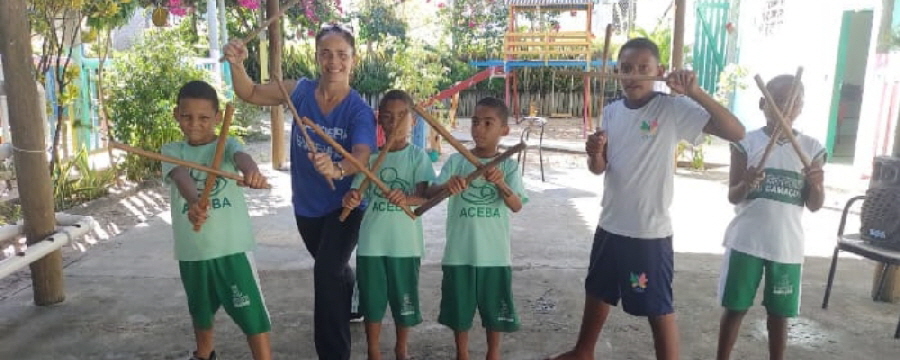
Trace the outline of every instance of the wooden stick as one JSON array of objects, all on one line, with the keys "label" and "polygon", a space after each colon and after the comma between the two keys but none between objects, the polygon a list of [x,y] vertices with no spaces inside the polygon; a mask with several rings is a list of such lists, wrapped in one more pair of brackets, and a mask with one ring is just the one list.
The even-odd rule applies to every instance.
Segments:
[{"label": "wooden stick", "polygon": [[[605,104],[606,84],[609,77],[601,77],[600,85],[601,90],[599,98],[598,115],[598,122],[593,124],[592,127],[598,132],[602,126],[603,115],[602,111]],[[613,29],[612,24],[607,24],[604,45],[602,55],[602,60],[601,73],[607,74],[607,70],[609,55],[609,50]],[[591,117],[592,121],[593,117]]]},{"label": "wooden stick", "polygon": [[238,181],[242,181],[245,179],[241,175],[212,168],[208,166],[171,157],[134,147],[108,140],[109,145],[117,149],[155,160],[174,164],[196,170],[205,172],[228,179]]},{"label": "wooden stick", "polygon": [[568,75],[583,76],[621,80],[646,81],[658,81],[663,82],[667,81],[667,76],[645,75],[634,75],[613,73],[593,72],[577,71],[565,70],[563,71],[559,71],[558,74]]},{"label": "wooden stick", "polygon": [[[485,166],[471,151],[455,138],[435,119],[423,109],[416,105],[413,110],[420,115],[429,125],[471,163],[478,169]],[[505,184],[498,187],[505,197],[513,194],[512,190]]]},{"label": "wooden stick", "polygon": [[[759,88],[763,94],[765,100],[769,107],[771,107],[773,112],[783,129],[791,129],[790,125],[786,120],[780,109],[778,108],[760,75],[756,75],[754,78]],[[783,131],[788,137],[795,151],[800,158],[805,168],[810,167],[811,162],[808,156],[804,153],[792,131]]]},{"label": "wooden stick", "polygon": [[[229,132],[228,132],[235,110],[234,106],[230,103],[226,105],[224,119],[218,138],[215,151],[211,165],[212,168],[216,169],[220,169],[224,154]],[[206,181],[198,203],[203,208],[208,208],[210,195],[212,190],[215,186],[216,181],[218,177],[212,173],[207,173]],[[194,232],[200,232],[202,225],[200,224],[195,224],[193,228]]]},{"label": "wooden stick", "polygon": [[[395,126],[388,138],[386,143],[380,152],[371,168],[371,171],[376,174],[382,165],[391,149],[399,139],[397,133],[400,126]],[[365,193],[371,182],[368,178],[367,178],[362,181],[358,190],[362,197]],[[346,220],[353,208],[344,207],[338,221],[342,222]]]},{"label": "wooden stick", "polygon": [[[466,181],[470,182],[483,175],[488,169],[495,167],[515,154],[525,149],[527,145],[523,142],[521,142],[506,151],[481,167],[479,167],[473,172],[466,177]],[[415,210],[416,216],[421,216],[426,211],[432,208],[444,200],[452,195],[446,187],[433,197],[429,199]]]},{"label": "wooden stick", "polygon": [[[373,173],[369,170],[367,166],[357,159],[349,152],[327,134],[315,123],[311,120],[305,117],[301,117],[300,121],[304,124],[312,128],[314,132],[330,145],[354,166],[358,169],[384,193],[386,194],[390,192],[390,189]],[[407,204],[401,207],[406,214],[415,220],[416,216]]]},{"label": "wooden stick", "polygon": [[[245,45],[249,42],[253,40],[258,34],[265,30],[275,21],[282,17],[289,9],[298,4],[302,0],[293,0],[281,7],[278,13],[268,18],[265,22],[255,29],[245,37],[241,39],[241,43]],[[223,62],[227,60],[224,54],[219,58],[219,62]],[[276,0],[269,0],[272,1],[278,1]]]},{"label": "wooden stick", "polygon": [[[298,130],[303,134],[310,153],[317,154],[317,147],[303,125],[300,121],[300,116],[296,108],[290,98],[289,94],[284,86],[282,81],[274,80],[285,99],[289,109],[291,110],[294,120],[298,126]],[[322,174],[331,190],[335,190],[336,188],[332,179],[326,175]]]},{"label": "wooden stick", "polygon": [[[803,67],[798,67],[790,89],[788,95],[782,107],[787,114],[792,114],[795,108],[799,88],[802,84],[801,79],[803,72]],[[782,127],[775,123],[775,127],[772,131],[769,141],[759,162],[755,169],[759,170],[763,168],[767,159],[771,153],[777,140],[781,137]]]}]

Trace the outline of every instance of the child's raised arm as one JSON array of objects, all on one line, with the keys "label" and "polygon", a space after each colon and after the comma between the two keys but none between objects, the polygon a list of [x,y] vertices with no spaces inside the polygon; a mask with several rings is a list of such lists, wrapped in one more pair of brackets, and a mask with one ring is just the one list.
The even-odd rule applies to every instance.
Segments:
[{"label": "child's raised arm", "polygon": [[737,142],[743,139],[746,131],[745,128],[735,115],[704,91],[699,85],[694,72],[686,70],[676,70],[668,75],[667,84],[671,87],[674,92],[684,94],[696,102],[708,112],[710,116],[710,120],[703,129],[703,132],[713,135],[732,142]]},{"label": "child's raised arm", "polygon": [[737,204],[745,200],[752,190],[758,186],[759,182],[764,179],[764,174],[761,170],[747,167],[747,156],[743,151],[739,150],[737,145],[731,145],[731,161],[729,177],[729,189],[728,198],[730,203]]}]

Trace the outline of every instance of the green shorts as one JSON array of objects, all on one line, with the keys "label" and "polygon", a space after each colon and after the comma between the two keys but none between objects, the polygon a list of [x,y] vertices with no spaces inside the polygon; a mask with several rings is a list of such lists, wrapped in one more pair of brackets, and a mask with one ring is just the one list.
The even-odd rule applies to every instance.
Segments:
[{"label": "green shorts", "polygon": [[801,264],[788,264],[767,260],[744,253],[728,249],[720,281],[720,296],[722,306],[729,310],[742,312],[748,310],[753,304],[755,296],[761,280],[765,277],[763,304],[769,314],[785,317],[795,317],[799,314],[801,283]]},{"label": "green shorts", "polygon": [[390,304],[392,316],[397,325],[409,327],[422,323],[418,293],[418,284],[420,261],[420,257],[381,257],[357,256],[357,281],[359,289],[359,305],[360,313],[365,317],[365,321],[371,323],[380,323],[386,312],[387,305]]},{"label": "green shorts", "polygon": [[181,278],[187,295],[189,311],[196,329],[212,329],[214,321],[214,316],[221,305],[246,335],[251,335],[270,332],[271,328],[269,315],[260,290],[256,270],[248,253],[239,253],[208,260],[198,261],[179,261]]},{"label": "green shorts", "polygon": [[479,267],[463,265],[443,265],[442,295],[438,322],[458,332],[468,331],[472,326],[474,315],[477,308],[482,320],[482,324],[488,331],[505,332],[513,332],[519,330],[519,320],[515,310],[511,288],[512,276],[511,268],[507,266],[493,267]]}]

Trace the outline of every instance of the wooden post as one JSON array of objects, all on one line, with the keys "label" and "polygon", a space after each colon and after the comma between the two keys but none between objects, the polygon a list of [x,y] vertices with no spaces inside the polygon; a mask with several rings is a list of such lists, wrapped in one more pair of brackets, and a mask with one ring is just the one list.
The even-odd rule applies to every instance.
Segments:
[{"label": "wooden post", "polygon": [[674,70],[677,69],[683,69],[683,65],[684,56],[683,52],[684,48],[685,13],[686,9],[686,0],[675,0],[675,15],[673,31],[672,57],[670,60],[670,69]]},{"label": "wooden post", "polygon": [[[33,67],[30,62],[32,54],[25,0],[2,0],[0,4],[0,52],[3,56],[3,71],[6,76],[6,87],[16,91],[7,91],[8,95],[11,134],[13,146],[18,150],[14,154],[14,161],[19,183],[25,185],[27,190],[19,191],[24,221],[24,231],[29,245],[40,241],[55,232],[55,216],[51,180],[48,166],[44,129],[41,113],[43,109],[39,107],[37,90]],[[65,297],[62,274],[62,260],[61,251],[57,250],[30,265],[34,290],[34,299],[36,306],[51,305],[64,301]]]},{"label": "wooden post", "polygon": [[[286,145],[284,139],[284,107],[280,105],[278,106],[272,106],[270,112],[272,141],[272,165],[274,169],[283,169],[286,161]],[[281,29],[281,19],[271,22],[268,31],[269,80],[273,82],[279,82],[283,80],[282,65],[282,47],[283,39]],[[279,14],[279,4],[278,0],[270,0],[266,2],[266,9],[267,15]]]}]

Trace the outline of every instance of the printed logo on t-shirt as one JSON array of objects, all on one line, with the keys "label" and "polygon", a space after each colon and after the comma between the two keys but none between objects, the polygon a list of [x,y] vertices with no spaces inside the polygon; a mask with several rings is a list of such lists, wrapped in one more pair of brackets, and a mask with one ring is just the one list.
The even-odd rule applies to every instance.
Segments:
[{"label": "printed logo on t-shirt", "polygon": [[[409,182],[401,178],[400,177],[396,168],[390,167],[384,167],[379,172],[379,177],[384,184],[391,190],[397,189],[402,191],[407,194],[411,193],[412,186]],[[389,212],[396,212],[403,211],[402,208],[386,200],[385,194],[377,187],[372,187],[375,195],[379,198],[371,204],[374,211]]]},{"label": "printed logo on t-shirt", "polygon": [[[317,152],[329,154],[333,161],[338,161],[342,160],[342,156],[329,145],[322,144],[314,142],[314,144]],[[342,128],[331,128],[318,125],[322,130],[336,141],[340,142],[346,139],[347,135]],[[311,128],[305,125],[302,129],[295,132],[294,140],[298,147],[308,152],[310,151],[310,147],[306,142],[306,137],[299,131],[305,131],[312,132]]]},{"label": "printed logo on t-shirt", "polygon": [[648,280],[645,272],[639,275],[635,273],[630,273],[630,280],[632,288],[635,292],[643,293],[647,286]]},{"label": "printed logo on t-shirt", "polygon": [[488,205],[493,203],[500,197],[497,188],[493,184],[482,178],[478,178],[470,183],[468,188],[461,194],[461,198],[471,205]]},{"label": "printed logo on t-shirt", "polygon": [[460,198],[470,206],[464,206],[460,208],[459,218],[480,218],[501,217],[500,209],[493,205],[499,198],[498,188],[494,185],[481,177],[471,182],[468,188],[460,194]]},{"label": "printed logo on t-shirt", "polygon": [[[201,192],[205,189],[207,178],[208,180],[208,174],[209,173],[193,169],[190,169],[189,174],[193,180],[195,184],[198,191]],[[226,181],[224,178],[217,176],[214,184],[212,189],[210,193],[210,197],[215,197],[224,189],[226,185]]]},{"label": "printed logo on t-shirt", "polygon": [[[217,197],[224,190],[227,185],[227,181],[221,177],[216,177],[213,189],[211,190],[209,198],[209,204],[210,208],[215,209],[230,207],[232,206],[231,201],[226,197]],[[192,169],[188,172],[196,186],[198,193],[202,193],[206,185],[206,181],[208,177],[208,173],[201,171]],[[182,214],[188,213],[190,206],[186,201],[182,209]]]},{"label": "printed logo on t-shirt", "polygon": [[650,120],[645,120],[641,122],[640,129],[642,134],[642,138],[646,139],[651,137],[655,137],[657,133],[658,129],[658,119],[652,119]]},{"label": "printed logo on t-shirt", "polygon": [[752,190],[747,199],[767,199],[799,206],[803,206],[804,203],[802,193],[805,183],[803,176],[799,172],[770,168],[764,170],[765,176],[764,180],[760,182],[756,189]]}]

